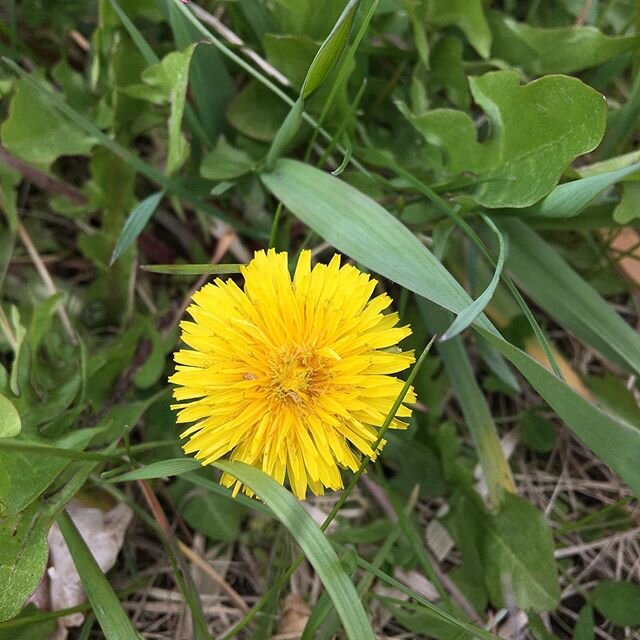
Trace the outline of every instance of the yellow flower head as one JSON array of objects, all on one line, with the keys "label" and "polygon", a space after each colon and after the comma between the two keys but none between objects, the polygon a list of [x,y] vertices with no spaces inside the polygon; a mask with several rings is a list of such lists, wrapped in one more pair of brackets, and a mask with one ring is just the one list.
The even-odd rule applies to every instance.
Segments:
[{"label": "yellow flower head", "polygon": [[[343,487],[339,466],[357,471],[362,453],[375,457],[372,445],[404,382],[391,375],[406,369],[414,360],[413,352],[403,352],[395,345],[411,333],[410,327],[397,327],[398,313],[382,313],[392,302],[386,293],[370,299],[377,282],[351,265],[340,266],[340,257],[335,255],[328,265],[318,264],[312,268],[310,251],[302,251],[292,280],[289,272],[287,253],[257,251],[253,260],[241,270],[245,281],[244,292],[231,279],[208,284],[193,295],[193,303],[187,310],[194,320],[181,322],[182,340],[191,348],[175,352],[176,372],[172,377],[179,423],[194,423],[180,435],[188,440],[182,448],[206,465],[224,456],[258,467],[283,485],[286,476],[295,495],[304,500],[308,486],[314,494]],[[410,416],[410,408],[401,406],[390,426],[398,429],[407,425],[396,418]],[[220,481],[226,486],[241,485],[225,473]],[[406,396],[407,403],[416,400],[412,390]]]}]

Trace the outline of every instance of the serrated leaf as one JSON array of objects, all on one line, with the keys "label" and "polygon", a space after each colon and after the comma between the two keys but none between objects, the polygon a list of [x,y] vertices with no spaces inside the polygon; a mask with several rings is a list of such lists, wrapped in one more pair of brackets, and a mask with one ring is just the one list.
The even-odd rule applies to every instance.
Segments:
[{"label": "serrated leaf", "polygon": [[164,194],[163,190],[149,196],[139,203],[131,212],[126,220],[113,252],[110,263],[111,265],[131,246],[132,246],[154,213]]},{"label": "serrated leaf", "polygon": [[469,79],[473,99],[486,113],[491,123],[491,134],[484,142],[478,142],[475,124],[466,112],[447,109],[438,109],[420,114],[412,114],[400,104],[401,109],[429,144],[435,145],[445,153],[445,165],[450,177],[467,172],[475,174],[478,184],[473,193],[478,203],[491,208],[529,206],[548,194],[555,186],[566,168],[576,157],[594,149],[602,138],[605,129],[606,103],[603,96],[576,78],[557,76],[544,77],[521,87],[517,71],[496,71]]},{"label": "serrated leaf", "polygon": [[3,144],[13,153],[28,162],[48,166],[60,156],[86,154],[96,142],[62,117],[51,103],[27,81],[19,80],[15,86],[15,93],[9,105],[9,117],[5,120],[0,129]]}]

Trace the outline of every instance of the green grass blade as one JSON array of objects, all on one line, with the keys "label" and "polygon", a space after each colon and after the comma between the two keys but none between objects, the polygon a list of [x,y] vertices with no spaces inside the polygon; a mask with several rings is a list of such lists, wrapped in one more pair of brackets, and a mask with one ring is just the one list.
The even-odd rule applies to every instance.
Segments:
[{"label": "green grass blade", "polygon": [[187,276],[196,275],[223,274],[231,274],[240,273],[240,268],[245,265],[239,264],[210,264],[198,264],[176,265],[171,264],[159,265],[141,265],[140,269],[153,273],[173,275],[183,275]]},{"label": "green grass blade", "polygon": [[[426,297],[441,306],[455,313],[460,313],[473,301],[455,279],[410,231],[376,202],[353,187],[324,172],[294,160],[280,159],[272,172],[261,175],[264,185],[295,215],[333,246],[382,275]],[[492,332],[498,332],[482,314],[475,322]]]},{"label": "green grass blade", "polygon": [[640,337],[591,286],[576,273],[552,247],[523,223],[515,218],[499,222],[499,227],[510,236],[511,250],[506,266],[525,291],[560,324],[608,358],[635,372],[640,374]]},{"label": "green grass blade", "polygon": [[514,364],[566,424],[571,427],[575,434],[625,480],[636,495],[640,496],[640,471],[638,467],[638,451],[640,451],[640,430],[618,417],[609,414],[589,402],[566,385],[560,383],[558,378],[532,358],[509,343],[481,329],[482,334],[500,352]]},{"label": "green grass blade", "polygon": [[[279,160],[272,173],[262,175],[263,184],[292,212],[332,245],[379,274],[392,280],[440,306],[457,313],[470,304],[470,297],[453,277],[403,224],[372,199],[338,179],[293,160]],[[625,480],[636,491],[640,491],[640,468],[629,460],[629,451],[638,452],[640,445],[640,432],[623,421],[608,416],[595,406],[578,396],[559,377],[506,341],[484,315],[480,315],[472,325],[485,336],[491,336],[493,345],[514,364],[573,431]],[[513,255],[513,237],[510,232],[512,249]],[[603,426],[602,420],[606,420],[607,428]],[[559,288],[555,280],[552,287]]]},{"label": "green grass blade", "polygon": [[269,506],[276,516],[285,526],[302,549],[308,560],[313,566],[331,597],[349,639],[373,640],[374,636],[362,604],[354,586],[328,540],[320,529],[292,494],[262,471],[246,464],[237,462],[220,461],[213,464],[223,471],[232,475],[249,487]]},{"label": "green grass blade", "polygon": [[593,200],[606,189],[628,176],[640,171],[640,162],[630,166],[598,175],[590,176],[559,185],[547,196],[542,200],[534,205],[517,211],[516,216],[521,217],[565,218],[573,217],[581,213],[589,204]]},{"label": "green grass blade", "polygon": [[110,262],[110,266],[134,243],[152,216],[164,195],[164,191],[160,191],[149,196],[139,203],[131,212],[126,220],[115,247]]},{"label": "green grass blade", "polygon": [[135,630],[103,572],[98,565],[83,539],[68,514],[63,510],[58,516],[57,521],[84,587],[86,593],[98,621],[107,640],[141,640],[141,636]]},{"label": "green grass blade", "polygon": [[160,60],[151,47],[144,38],[139,30],[124,11],[116,0],[110,0],[111,5],[120,20],[136,46],[140,52],[148,66],[158,63]]},{"label": "green grass blade", "polygon": [[137,480],[144,480],[168,477],[179,475],[201,468],[201,464],[197,461],[191,458],[175,458],[151,463],[140,468],[112,477],[108,478],[103,474],[106,482],[115,483]]},{"label": "green grass blade", "polygon": [[484,215],[483,218],[487,224],[496,235],[499,242],[499,255],[496,267],[490,283],[479,297],[458,315],[446,331],[441,335],[440,342],[444,342],[458,335],[472,324],[475,320],[484,310],[487,305],[490,301],[499,283],[508,250],[508,239],[497,228],[491,219]]}]

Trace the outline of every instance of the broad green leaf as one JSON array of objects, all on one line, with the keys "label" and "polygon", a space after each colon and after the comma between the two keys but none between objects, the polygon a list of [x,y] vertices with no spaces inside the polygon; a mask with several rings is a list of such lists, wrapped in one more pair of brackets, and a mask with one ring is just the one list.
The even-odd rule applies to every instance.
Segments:
[{"label": "broad green leaf", "polygon": [[337,64],[348,43],[360,0],[350,0],[330,33],[324,41],[317,53],[309,68],[301,90],[301,97],[306,98],[312,93],[326,80]]},{"label": "broad green leaf", "polygon": [[177,459],[166,460],[155,462],[144,466],[138,469],[118,475],[114,477],[109,477],[105,474],[106,482],[115,483],[137,480],[142,480],[162,478],[178,475],[196,470],[202,466],[199,462],[191,458],[175,458]]},{"label": "broad green leaf", "polygon": [[630,51],[639,43],[638,37],[608,37],[596,28],[588,26],[578,26],[543,28],[516,21],[506,15],[495,12],[489,12],[489,20],[493,34],[493,44],[492,55],[514,65],[522,67],[527,73],[538,75],[553,73],[571,73],[598,65],[614,57]]},{"label": "broad green leaf", "polygon": [[9,115],[0,128],[1,141],[8,150],[28,162],[48,166],[60,156],[86,154],[94,144],[94,140],[67,121],[44,96],[25,80],[19,80],[15,85],[15,93],[9,105]]},{"label": "broad green leaf", "polygon": [[206,155],[201,164],[200,169],[201,175],[206,178],[217,181],[233,180],[251,171],[255,164],[251,157],[243,150],[235,147],[228,143],[224,136],[221,136],[218,141],[214,149]]},{"label": "broad green leaf", "polygon": [[98,565],[91,552],[68,514],[63,510],[58,517],[57,521],[83,585],[85,592],[103,632],[107,640],[141,640],[141,636],[137,633],[119,601],[103,571]]},{"label": "broad green leaf", "polygon": [[310,67],[319,49],[317,42],[307,37],[273,33],[267,33],[263,43],[268,61],[288,78],[294,88],[299,91],[301,90]]},{"label": "broad green leaf", "polygon": [[482,217],[496,235],[499,243],[499,255],[495,270],[490,282],[482,294],[465,309],[459,313],[446,331],[440,336],[440,342],[444,342],[458,335],[472,324],[475,320],[484,310],[492,298],[499,283],[508,250],[508,239],[503,236],[490,218],[484,216]]},{"label": "broad green leaf", "polygon": [[334,26],[343,12],[346,4],[345,0],[325,0],[321,4],[314,0],[276,0],[272,3],[271,12],[279,26],[282,33],[287,33],[306,36],[315,40],[322,40]]},{"label": "broad green leaf", "polygon": [[157,64],[147,68],[142,75],[142,80],[155,90],[163,92],[171,106],[170,115],[168,122],[168,153],[165,171],[167,175],[171,175],[182,165],[186,158],[189,150],[188,144],[182,133],[182,120],[184,112],[190,65],[197,44],[193,43],[182,51],[171,52]]},{"label": "broad green leaf", "polygon": [[0,438],[11,438],[17,436],[20,432],[22,427],[20,415],[11,400],[4,395],[0,393]]},{"label": "broad green leaf", "polygon": [[640,174],[640,164],[633,165],[613,171],[580,179],[559,185],[545,198],[531,207],[526,208],[519,212],[518,216],[526,216],[556,218],[566,218],[578,215],[587,207],[590,202],[606,189],[623,179],[635,173]]},{"label": "broad green leaf", "polygon": [[560,324],[610,359],[625,366],[636,373],[640,373],[640,337],[591,286],[582,279],[562,258],[558,253],[539,236],[520,221],[515,219],[504,219],[498,226],[509,235],[511,249],[507,264],[507,268],[524,290]]},{"label": "broad green leaf", "polygon": [[133,245],[154,213],[164,194],[162,190],[149,196],[139,203],[130,213],[124,225],[113,252],[110,263],[112,265],[129,247]]},{"label": "broad green leaf", "polygon": [[153,273],[157,273],[173,275],[193,275],[216,274],[226,274],[239,273],[243,264],[197,264],[179,265],[169,264],[167,265],[141,265],[140,269]]},{"label": "broad green leaf", "polygon": [[[3,444],[0,440],[0,514],[7,516],[15,514],[28,506],[40,496],[72,461],[72,457],[66,458],[47,455],[45,450],[41,451],[24,452],[9,448],[3,448]],[[75,430],[54,441],[41,438],[25,440],[21,438],[15,440],[26,444],[47,445],[69,450],[82,451],[99,432],[99,428]],[[4,444],[9,444],[14,441],[7,440]]]},{"label": "broad green leaf", "polygon": [[273,140],[283,121],[289,112],[289,108],[275,95],[259,83],[252,81],[230,102],[227,111],[227,117],[232,126],[247,137],[266,142]]},{"label": "broad green leaf", "polygon": [[247,486],[267,504],[301,547],[307,559],[314,568],[332,599],[347,636],[351,640],[362,639],[373,640],[374,636],[361,601],[354,586],[324,534],[292,494],[262,471],[243,463],[223,461],[219,461],[213,464],[223,471],[235,477]]},{"label": "broad green leaf", "polygon": [[[439,614],[423,609],[419,609],[411,603],[400,606],[397,600],[382,595],[375,596],[393,616],[393,620],[399,623],[410,632],[414,632],[408,637],[425,637],[425,630],[428,630],[428,637],[437,640],[470,640],[475,637],[472,633],[462,630],[457,626],[442,618]],[[453,613],[451,605],[445,605],[442,610]]]},{"label": "broad green leaf", "polygon": [[[282,159],[276,163],[273,171],[262,175],[264,184],[286,207],[334,247],[379,274],[455,313],[459,312],[472,301],[468,295],[451,275],[404,225],[373,200],[353,187],[319,170],[295,161]],[[538,362],[505,340],[482,314],[473,325],[501,354],[511,361],[573,431],[626,481],[635,493],[640,494],[640,470],[633,454],[640,446],[640,431],[627,423],[605,413],[580,396]]]},{"label": "broad green leaf", "polygon": [[488,58],[491,50],[492,35],[484,11],[482,0],[431,0],[427,5],[427,20],[436,27],[442,27],[454,25],[462,30],[470,43],[483,58]]},{"label": "broad green leaf", "polygon": [[73,474],[67,477],[65,485],[54,495],[47,497],[46,501],[34,502],[27,508],[14,515],[0,518],[0,604],[0,622],[12,618],[20,611],[26,600],[36,589],[45,571],[48,554],[47,535],[50,526],[57,513],[80,490],[95,467],[97,462],[78,463]]},{"label": "broad green leaf", "polygon": [[405,106],[400,108],[429,144],[437,146],[445,155],[445,166],[451,177],[468,172],[475,174],[478,182],[474,192],[475,201],[487,207],[525,207],[538,201],[552,190],[569,164],[578,156],[593,150],[601,140],[605,129],[606,103],[603,96],[575,78],[560,76],[545,77],[521,87],[517,71],[496,71],[469,79],[471,91],[475,101],[485,112],[491,123],[491,134],[487,140],[479,143],[475,125],[468,113],[447,109],[438,109],[418,114],[410,114]]},{"label": "broad green leaf", "polygon": [[640,586],[630,582],[622,582],[606,581],[597,585],[592,593],[593,605],[606,619],[620,627],[635,626],[640,625]]},{"label": "broad green leaf", "polygon": [[[182,517],[194,530],[207,536],[210,540],[228,542],[234,542],[239,538],[242,519],[248,512],[247,507],[236,499],[232,499],[229,495],[216,494],[206,489],[194,489],[193,485],[184,478],[180,478],[167,489]],[[212,475],[209,468],[208,473]]]},{"label": "broad green leaf", "polygon": [[[435,302],[448,310],[459,313],[473,301],[447,270],[408,229],[371,198],[337,178],[297,161],[281,158],[272,171],[261,176],[265,185],[286,207],[330,244],[362,264]],[[483,315],[476,322],[490,331],[497,332]]]},{"label": "broad green leaf", "polygon": [[498,606],[502,606],[512,598],[518,607],[538,611],[546,611],[554,609],[560,600],[560,590],[554,556],[554,545],[550,530],[541,513],[527,501],[515,495],[508,494],[497,512],[486,520],[485,536],[483,552],[487,583],[492,601]]},{"label": "broad green leaf", "polygon": [[[463,43],[456,37],[445,37],[438,41],[431,52],[431,66],[429,78],[429,86],[432,92],[436,92],[441,89],[445,90],[451,102],[460,109],[468,110],[470,105],[470,97],[469,86],[463,63]],[[414,111],[419,113],[423,110],[414,105]]]},{"label": "broad green leaf", "polygon": [[0,518],[0,587],[0,621],[4,621],[17,615],[28,597],[33,593],[45,571],[48,556],[47,535],[50,521],[37,502],[30,507],[13,515]]}]

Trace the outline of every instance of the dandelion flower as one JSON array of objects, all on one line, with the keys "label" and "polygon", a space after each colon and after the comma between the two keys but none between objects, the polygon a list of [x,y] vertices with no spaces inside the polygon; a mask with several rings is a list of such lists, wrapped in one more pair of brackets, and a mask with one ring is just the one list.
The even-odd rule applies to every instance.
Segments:
[{"label": "dandelion flower", "polygon": [[[296,497],[304,499],[308,488],[316,495],[343,487],[340,468],[358,469],[362,454],[376,457],[372,445],[404,382],[392,375],[406,369],[414,360],[413,352],[404,352],[396,345],[411,333],[410,327],[398,327],[398,313],[383,313],[392,302],[386,293],[371,298],[377,281],[350,265],[340,266],[340,257],[335,255],[328,265],[318,264],[312,268],[310,251],[302,251],[292,279],[289,272],[287,253],[257,251],[252,261],[243,269],[244,291],[231,279],[208,284],[195,293],[187,310],[194,321],[182,321],[182,339],[189,348],[175,352],[176,372],[171,378],[179,423],[193,423],[180,436],[188,439],[182,447],[205,466],[225,456],[261,469],[282,485],[287,478]],[[402,404],[389,426],[404,429],[411,410]],[[242,485],[227,473],[220,481],[237,492]],[[408,403],[415,399],[412,389],[405,398]]]}]

